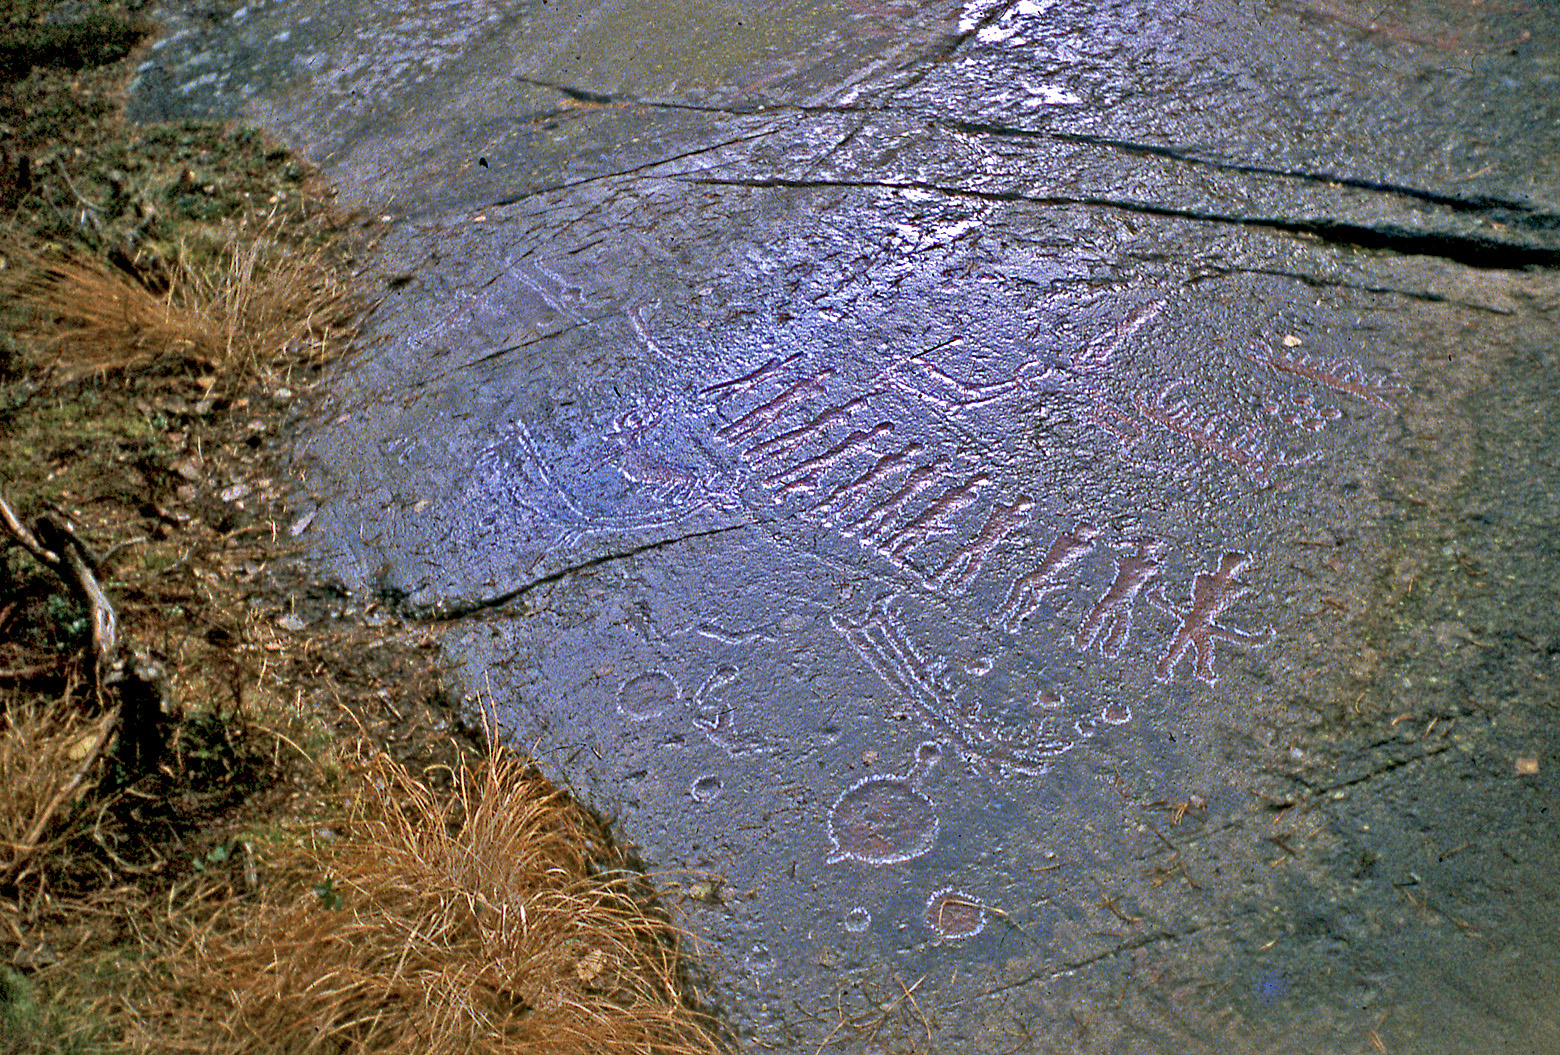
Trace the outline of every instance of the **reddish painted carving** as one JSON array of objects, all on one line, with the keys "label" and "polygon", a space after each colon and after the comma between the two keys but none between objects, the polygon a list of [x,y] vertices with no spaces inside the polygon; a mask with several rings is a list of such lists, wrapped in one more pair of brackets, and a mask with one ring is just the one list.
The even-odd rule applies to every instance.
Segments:
[{"label": "reddish painted carving", "polygon": [[1010,503],[996,502],[984,525],[975,537],[953,552],[930,577],[946,593],[959,594],[967,590],[997,545],[1005,538],[1028,523],[1035,502],[1027,498],[1021,497]]},{"label": "reddish painted carving", "polygon": [[1016,632],[1024,620],[1038,608],[1044,597],[1065,587],[1059,580],[1063,573],[1094,549],[1093,539],[1099,535],[1100,529],[1089,522],[1078,522],[1071,531],[1062,534],[1054,541],[1042,563],[1035,569],[1018,578],[1012,585],[998,613],[1005,627],[1011,632]]},{"label": "reddish painted carving", "polygon": [[710,385],[700,391],[700,395],[710,398],[710,402],[717,403],[729,397],[751,389],[802,358],[803,353],[797,352],[782,360],[777,357],[772,357],[759,367],[745,375]]},{"label": "reddish painted carving", "polygon": [[1283,467],[1308,464],[1320,458],[1319,452],[1298,459],[1269,448],[1260,425],[1252,424],[1238,432],[1230,415],[1222,412],[1200,413],[1184,398],[1171,402],[1172,393],[1188,382],[1174,381],[1163,386],[1151,396],[1145,389],[1134,393],[1133,404],[1142,416],[1241,469],[1254,481],[1265,485],[1273,482],[1275,470]]},{"label": "reddish painted carving", "polygon": [[1394,406],[1394,400],[1408,394],[1408,388],[1383,377],[1372,377],[1358,360],[1345,358],[1331,359],[1303,354],[1292,349],[1281,351],[1268,346],[1260,346],[1249,351],[1248,356],[1252,361],[1266,366],[1276,374],[1282,373],[1305,379],[1338,392],[1354,396],[1375,407],[1386,409]]},{"label": "reddish painted carving", "polygon": [[1212,687],[1216,681],[1214,644],[1219,641],[1234,643],[1264,644],[1274,636],[1271,626],[1260,632],[1250,632],[1219,624],[1218,619],[1232,605],[1251,592],[1238,577],[1250,565],[1250,558],[1244,553],[1226,552],[1221,558],[1216,573],[1200,572],[1194,576],[1191,603],[1185,610],[1171,604],[1157,587],[1149,591],[1148,596],[1154,605],[1180,621],[1168,648],[1155,667],[1156,680],[1169,681],[1189,649],[1195,652],[1194,674]]},{"label": "reddish painted carving", "polygon": [[1140,592],[1159,573],[1161,566],[1157,558],[1163,547],[1162,541],[1147,538],[1134,540],[1135,550],[1130,554],[1117,557],[1115,577],[1111,585],[1085,618],[1073,638],[1074,649],[1087,652],[1104,631],[1101,652],[1108,657],[1115,657],[1124,645],[1130,632],[1132,620],[1132,608]]},{"label": "reddish painted carving", "polygon": [[771,400],[758,406],[721,429],[717,434],[724,441],[734,444],[757,435],[781,418],[795,404],[800,403],[823,391],[823,382],[834,373],[832,369],[824,369],[817,374],[797,381]]}]

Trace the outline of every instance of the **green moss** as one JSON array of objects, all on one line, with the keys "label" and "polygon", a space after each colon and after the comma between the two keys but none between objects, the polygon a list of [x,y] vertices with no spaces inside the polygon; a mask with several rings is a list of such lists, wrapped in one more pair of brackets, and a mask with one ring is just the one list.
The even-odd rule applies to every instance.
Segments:
[{"label": "green moss", "polygon": [[0,40],[0,80],[19,80],[37,66],[50,66],[73,70],[105,65],[125,58],[150,31],[150,25],[144,20],[113,11],[90,12],[73,21],[15,26],[4,40]]},{"label": "green moss", "polygon": [[11,968],[0,966],[0,1055],[87,1055],[106,1050],[106,1038],[103,1024],[87,1013],[73,1015],[40,999],[36,986],[24,976]]}]

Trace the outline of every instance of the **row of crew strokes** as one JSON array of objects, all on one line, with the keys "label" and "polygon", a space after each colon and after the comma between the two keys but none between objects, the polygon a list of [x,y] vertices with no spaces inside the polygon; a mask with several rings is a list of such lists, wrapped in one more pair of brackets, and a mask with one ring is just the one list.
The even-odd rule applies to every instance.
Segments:
[{"label": "row of crew strokes", "polygon": [[[982,500],[982,492],[997,485],[992,474],[978,469],[950,475],[945,460],[916,440],[894,444],[892,420],[852,429],[852,414],[868,405],[873,392],[828,405],[797,425],[785,420],[821,394],[833,371],[826,368],[793,380],[777,394],[737,415],[714,431],[717,439],[734,447],[777,504],[800,496],[806,500],[806,511],[900,568],[918,575],[932,588],[954,596],[967,590],[999,544],[1029,523],[1033,502],[1023,498],[1008,503],[994,497],[981,528],[930,568],[914,560],[914,552],[938,538],[958,532],[960,515]],[[746,375],[708,386],[701,393],[714,406],[776,379],[803,356],[799,352],[784,360],[773,359]],[[825,450],[808,452],[809,445],[827,443],[835,439]],[[840,438],[835,429],[850,431]]]},{"label": "row of crew strokes", "polygon": [[[877,444],[894,432],[892,421],[854,429],[821,452],[804,456],[807,447],[851,426],[854,412],[868,405],[871,392],[809,412],[806,404],[824,394],[831,368],[781,380],[804,355],[798,352],[785,359],[774,358],[747,374],[708,386],[700,393],[715,406],[773,380],[782,382],[781,391],[723,422],[715,436],[738,449],[778,503],[796,494],[808,494],[810,512],[945,595],[965,593],[998,547],[1029,524],[1035,503],[1027,497],[993,498],[979,526],[947,552],[922,564],[911,553],[937,537],[958,534],[960,514],[980,502],[980,491],[997,485],[990,473],[976,469],[950,479],[945,461],[913,440],[885,453]],[[1272,632],[1252,633],[1220,624],[1222,613],[1249,592],[1238,577],[1250,562],[1242,553],[1226,553],[1215,571],[1196,575],[1187,607],[1172,605],[1157,586],[1146,590],[1148,601],[1180,621],[1170,645],[1156,666],[1156,676],[1168,681],[1189,650],[1195,653],[1194,674],[1211,685],[1216,680],[1214,642],[1264,642]],[[1130,539],[1131,553],[1118,553],[1115,579],[1080,625],[1073,644],[1084,652],[1099,638],[1102,653],[1117,656],[1130,632],[1133,605],[1160,571],[1159,540]],[[1081,521],[1056,538],[1039,564],[1010,583],[995,620],[1014,634],[1050,594],[1066,588],[1065,574],[1094,549],[1099,528]],[[848,464],[865,455],[865,471],[851,470]],[[797,425],[792,414],[809,415]]]}]

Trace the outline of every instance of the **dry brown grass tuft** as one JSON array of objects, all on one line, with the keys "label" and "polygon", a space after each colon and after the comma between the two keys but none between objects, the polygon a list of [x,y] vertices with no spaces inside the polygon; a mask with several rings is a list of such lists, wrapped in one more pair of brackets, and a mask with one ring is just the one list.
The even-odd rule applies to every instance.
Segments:
[{"label": "dry brown grass tuft", "polygon": [[689,1006],[677,973],[682,936],[670,922],[648,911],[636,879],[624,872],[596,873],[591,858],[610,856],[597,824],[519,760],[496,746],[486,760],[452,774],[453,792],[442,795],[384,754],[370,759],[357,774],[342,838],[282,849],[257,900],[233,903],[197,930],[168,958],[173,984],[145,1022],[135,1045],[143,1050],[249,1053],[622,1053],[678,1055],[721,1051],[706,1018]]},{"label": "dry brown grass tuft", "polygon": [[58,826],[52,823],[92,786],[87,778],[103,747],[112,716],[88,717],[75,707],[47,707],[17,694],[0,700],[0,814],[0,885],[13,886],[27,874],[36,858],[49,849],[49,841]]},{"label": "dry brown grass tuft", "polygon": [[[275,369],[318,365],[355,332],[359,311],[348,283],[326,250],[239,223],[212,231],[197,231],[157,275],[141,278],[101,260],[44,254],[28,248],[19,238],[0,236],[0,299],[21,312],[16,329],[44,353],[57,379],[66,382],[89,376],[195,368],[223,380],[248,379]],[[146,285],[154,276],[158,290]]]}]

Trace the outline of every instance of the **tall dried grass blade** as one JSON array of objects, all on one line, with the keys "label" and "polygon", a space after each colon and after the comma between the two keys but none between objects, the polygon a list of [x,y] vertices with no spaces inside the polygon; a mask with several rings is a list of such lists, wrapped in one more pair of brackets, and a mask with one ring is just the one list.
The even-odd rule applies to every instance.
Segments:
[{"label": "tall dried grass blade", "polygon": [[75,707],[47,708],[18,696],[5,701],[0,717],[0,879],[14,883],[31,861],[51,843],[43,824],[56,816],[65,798],[85,790],[81,780],[81,768],[104,733],[104,719],[86,715]]}]

